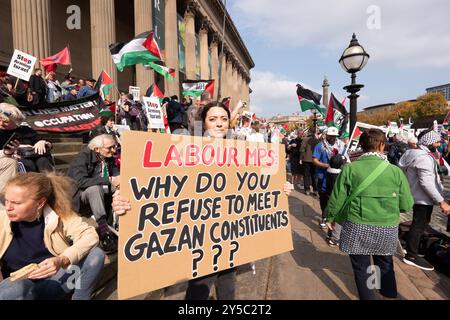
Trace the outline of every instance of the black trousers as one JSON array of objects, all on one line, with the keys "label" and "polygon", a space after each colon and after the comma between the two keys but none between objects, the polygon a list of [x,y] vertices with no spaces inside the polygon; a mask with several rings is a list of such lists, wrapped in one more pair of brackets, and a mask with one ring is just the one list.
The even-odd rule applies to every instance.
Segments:
[{"label": "black trousers", "polygon": [[233,268],[201,278],[189,281],[188,288],[186,294],[186,300],[208,300],[210,295],[210,291],[213,284],[215,284],[217,293],[217,300],[235,300],[236,274],[237,269]]},{"label": "black trousers", "polygon": [[[352,264],[356,284],[360,300],[377,300],[374,291],[376,289],[380,289],[380,294],[385,297],[393,299],[397,298],[397,288],[393,260],[392,256],[373,256],[374,265],[379,268],[377,269],[381,272],[374,274],[369,267],[372,265],[371,260],[371,256],[361,255],[350,255],[350,259]],[[376,284],[380,284],[380,288],[376,288]]]},{"label": "black trousers", "polygon": [[407,250],[408,254],[409,254],[414,256],[418,254],[419,247],[420,241],[425,231],[431,220],[432,210],[433,212],[433,206],[427,205],[419,205],[415,204],[413,208],[413,220],[410,231],[406,237]]},{"label": "black trousers", "polygon": [[54,169],[51,156],[43,156],[33,159],[23,159],[19,160],[24,164],[27,172],[31,172],[40,173],[47,171],[53,171]]},{"label": "black trousers", "polygon": [[310,191],[311,185],[315,193],[317,190],[317,185],[315,181],[315,166],[310,162],[303,162],[304,176],[304,183],[305,191]]}]

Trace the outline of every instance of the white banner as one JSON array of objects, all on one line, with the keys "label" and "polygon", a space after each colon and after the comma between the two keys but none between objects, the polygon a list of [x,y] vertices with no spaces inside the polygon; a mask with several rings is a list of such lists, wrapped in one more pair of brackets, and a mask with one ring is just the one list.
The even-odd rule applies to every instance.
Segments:
[{"label": "white banner", "polygon": [[7,73],[13,76],[25,81],[29,81],[30,78],[33,73],[35,64],[37,60],[37,58],[18,50],[15,50],[8,69]]},{"label": "white banner", "polygon": [[140,87],[138,87],[130,86],[129,89],[129,94],[132,94],[133,96],[134,101],[140,101],[141,91]]},{"label": "white banner", "polygon": [[145,97],[143,98],[144,106],[144,107],[149,123],[148,127],[152,129],[165,129],[164,121],[164,117],[160,101],[161,100],[157,97]]}]

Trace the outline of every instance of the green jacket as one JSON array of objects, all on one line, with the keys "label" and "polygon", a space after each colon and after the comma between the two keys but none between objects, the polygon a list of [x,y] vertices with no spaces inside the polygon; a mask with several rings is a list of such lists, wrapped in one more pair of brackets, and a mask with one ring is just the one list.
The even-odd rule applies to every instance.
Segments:
[{"label": "green jacket", "polygon": [[375,156],[368,156],[345,166],[337,180],[332,192],[327,209],[328,217],[328,221],[341,223],[347,221],[357,224],[389,227],[398,226],[400,222],[400,212],[407,212],[412,209],[414,202],[407,179],[401,169],[390,164],[385,171],[364,191],[352,201],[339,217],[338,214],[347,199],[358,187],[365,179],[383,160]]}]

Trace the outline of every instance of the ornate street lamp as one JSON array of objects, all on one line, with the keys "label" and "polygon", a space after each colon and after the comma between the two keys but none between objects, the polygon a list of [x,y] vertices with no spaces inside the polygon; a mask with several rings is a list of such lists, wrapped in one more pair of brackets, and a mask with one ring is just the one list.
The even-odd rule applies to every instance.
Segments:
[{"label": "ornate street lamp", "polygon": [[356,73],[362,70],[366,65],[370,57],[363,47],[359,43],[354,33],[349,46],[344,52],[339,62],[344,70],[352,75],[352,84],[343,88],[351,95],[348,97],[350,100],[350,133],[351,135],[356,125],[357,119],[357,99],[360,96],[356,94],[365,86],[356,83]]}]

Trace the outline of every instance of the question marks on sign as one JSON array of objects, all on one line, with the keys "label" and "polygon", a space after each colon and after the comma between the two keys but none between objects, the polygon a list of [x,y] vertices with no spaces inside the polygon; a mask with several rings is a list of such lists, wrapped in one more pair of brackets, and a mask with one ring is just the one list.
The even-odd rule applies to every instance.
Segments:
[{"label": "question marks on sign", "polygon": [[231,246],[234,246],[234,249],[231,250],[230,255],[230,267],[234,267],[234,259],[236,254],[239,250],[240,247],[238,242],[236,241],[232,241],[231,244]]},{"label": "question marks on sign", "polygon": [[202,260],[204,256],[204,254],[203,250],[199,249],[193,251],[193,255],[198,255],[197,257],[193,259],[193,278],[196,278],[198,275],[198,265]]},{"label": "question marks on sign", "polygon": [[221,255],[222,255],[223,251],[222,246],[219,244],[212,246],[213,251],[216,250],[217,250],[217,253],[213,256],[213,260],[214,272],[217,272],[219,268],[218,267],[218,260]]}]

